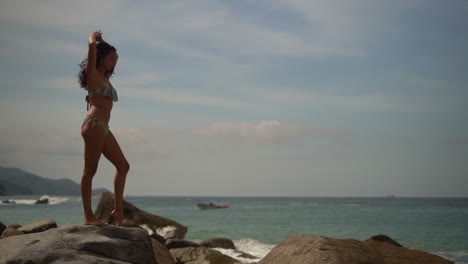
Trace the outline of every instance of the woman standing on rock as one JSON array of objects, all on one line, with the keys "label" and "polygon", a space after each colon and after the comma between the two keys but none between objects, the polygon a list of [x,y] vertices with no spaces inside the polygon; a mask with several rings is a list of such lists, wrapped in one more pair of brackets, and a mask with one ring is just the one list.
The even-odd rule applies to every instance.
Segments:
[{"label": "woman standing on rock", "polygon": [[88,45],[89,46],[87,58],[80,64],[81,69],[78,75],[80,86],[88,92],[86,99],[88,103],[88,111],[81,128],[81,134],[84,140],[84,168],[81,183],[81,191],[86,225],[108,225],[96,217],[93,212],[91,202],[92,180],[97,170],[99,161],[102,153],[115,167],[117,171],[115,175],[114,184],[114,209],[111,214],[114,220],[117,225],[122,225],[123,215],[123,195],[126,177],[129,170],[129,165],[118,143],[110,130],[108,125],[113,105],[118,99],[116,91],[109,80],[112,75],[118,59],[118,55],[115,48],[103,40],[101,31],[96,31],[89,36]]}]

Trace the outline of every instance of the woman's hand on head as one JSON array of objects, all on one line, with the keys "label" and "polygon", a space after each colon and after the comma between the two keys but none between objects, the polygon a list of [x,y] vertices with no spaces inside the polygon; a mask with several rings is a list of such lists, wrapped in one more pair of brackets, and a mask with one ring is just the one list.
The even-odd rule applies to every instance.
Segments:
[{"label": "woman's hand on head", "polygon": [[104,42],[103,37],[102,39],[102,34],[103,34],[100,29],[99,31],[96,31],[92,33],[91,34],[89,38],[89,44],[95,43],[98,42]]},{"label": "woman's hand on head", "polygon": [[100,30],[93,33],[96,35],[96,40],[99,42],[104,42],[103,37],[102,39],[103,32]]}]

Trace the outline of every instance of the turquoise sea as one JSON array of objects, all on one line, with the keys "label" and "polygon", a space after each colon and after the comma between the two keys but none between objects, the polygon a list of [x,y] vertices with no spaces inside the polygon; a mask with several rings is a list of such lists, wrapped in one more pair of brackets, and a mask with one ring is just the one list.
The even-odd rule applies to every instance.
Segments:
[{"label": "turquoise sea", "polygon": [[[468,264],[468,198],[326,198],[246,197],[143,197],[129,196],[124,199],[148,212],[172,219],[188,227],[187,239],[191,240],[218,237],[226,237],[233,240],[238,248],[261,258],[287,235],[296,234],[307,234],[340,238],[349,238],[364,240],[374,235],[381,234],[387,235],[406,247],[430,252],[454,261],[459,264],[463,263]],[[51,197],[51,205],[39,205],[31,204],[39,197],[23,196],[0,197],[3,199],[15,199],[18,204],[0,204],[0,221],[7,225],[15,223],[23,225],[46,219],[55,220],[58,225],[77,224],[82,223],[82,208],[80,197]],[[195,205],[200,202],[213,202],[219,204],[228,204],[230,208],[215,210],[201,210]],[[95,208],[100,197],[94,197],[93,204]]]}]

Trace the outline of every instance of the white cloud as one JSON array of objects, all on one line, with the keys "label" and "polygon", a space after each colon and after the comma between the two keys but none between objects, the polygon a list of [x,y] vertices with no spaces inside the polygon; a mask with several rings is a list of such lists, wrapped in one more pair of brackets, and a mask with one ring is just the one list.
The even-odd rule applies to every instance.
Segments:
[{"label": "white cloud", "polygon": [[192,129],[192,134],[213,137],[218,137],[251,141],[285,142],[302,138],[306,136],[338,136],[343,134],[344,130],[341,128],[320,128],[312,126],[303,126],[288,124],[275,120],[270,120],[268,121],[262,121],[255,123],[244,122],[238,123],[232,123],[224,122],[213,123],[203,127],[199,127]]},{"label": "white cloud", "polygon": [[[200,142],[210,143],[212,139],[220,138],[262,142],[288,142],[309,136],[332,137],[343,135],[344,131],[342,128],[320,128],[312,126],[303,126],[284,123],[274,120],[251,123],[247,122],[235,123],[224,122],[212,123],[207,126],[184,129],[170,128],[130,128],[110,127],[113,133],[127,156],[137,159],[142,158],[168,158],[186,151],[191,152],[190,148],[198,148]],[[17,162],[23,159],[25,155],[29,157],[39,156],[52,158],[62,156],[79,157],[83,156],[83,141],[81,137],[79,126],[72,128],[55,127],[30,124],[23,125],[11,125],[0,130],[0,146],[2,158]]]},{"label": "white cloud", "polygon": [[11,125],[7,127],[3,127],[0,131],[0,147],[3,151],[3,154],[10,155],[20,158],[23,154],[34,155],[77,155],[82,151],[82,147],[80,147],[79,129],[75,130],[71,129],[44,127],[40,127],[32,125]]},{"label": "white cloud", "polygon": [[111,128],[112,132],[113,133],[127,156],[131,156],[133,158],[148,158],[152,159],[157,158],[165,158],[177,154],[179,147],[179,141],[183,134],[181,135],[180,131],[176,129],[148,128]]},{"label": "white cloud", "polygon": [[[79,124],[76,129],[72,129],[57,127],[41,127],[30,125],[24,125],[20,126],[12,126],[0,129],[0,147],[2,154],[21,159],[23,155],[70,156],[83,156],[83,141],[80,132]],[[175,129],[170,130],[164,129],[110,128],[111,130],[127,154],[136,157],[158,157],[163,158],[176,152],[178,138],[180,138]]]}]

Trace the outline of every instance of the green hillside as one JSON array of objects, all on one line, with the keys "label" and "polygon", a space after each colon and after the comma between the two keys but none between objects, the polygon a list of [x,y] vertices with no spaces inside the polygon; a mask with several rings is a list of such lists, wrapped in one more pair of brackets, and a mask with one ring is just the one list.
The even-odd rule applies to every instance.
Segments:
[{"label": "green hillside", "polygon": [[[0,167],[0,195],[45,195],[43,194],[52,195],[80,195],[80,185],[77,183],[69,179],[49,179],[38,176],[16,168],[10,168]],[[107,190],[102,188],[93,190],[93,193],[100,193]]]}]

